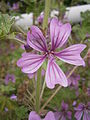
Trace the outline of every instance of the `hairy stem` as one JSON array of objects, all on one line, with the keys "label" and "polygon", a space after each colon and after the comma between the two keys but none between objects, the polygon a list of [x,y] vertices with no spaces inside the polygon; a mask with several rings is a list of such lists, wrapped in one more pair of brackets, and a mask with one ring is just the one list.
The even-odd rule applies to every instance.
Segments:
[{"label": "hairy stem", "polygon": [[41,68],[40,68],[37,73],[37,78],[36,91],[36,112],[39,113],[40,107],[40,96],[41,84]]},{"label": "hairy stem", "polygon": [[50,11],[50,8],[51,0],[45,0],[45,9],[44,16],[43,27],[44,31],[47,26],[48,24],[48,19]]},{"label": "hairy stem", "polygon": [[26,42],[21,40],[17,38],[14,38],[12,39],[22,44],[26,44]]},{"label": "hairy stem", "polygon": [[27,32],[26,34],[23,29],[18,25],[15,25],[16,29],[22,33],[23,35],[27,36]]},{"label": "hairy stem", "polygon": [[41,93],[40,98],[40,100],[42,100],[43,92],[44,94],[45,85],[46,81],[44,80]]}]

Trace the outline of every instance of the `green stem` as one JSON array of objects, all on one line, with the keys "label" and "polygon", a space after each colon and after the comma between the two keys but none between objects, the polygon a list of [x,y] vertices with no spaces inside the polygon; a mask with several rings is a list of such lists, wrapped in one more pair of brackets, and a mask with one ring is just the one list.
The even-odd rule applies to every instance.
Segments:
[{"label": "green stem", "polygon": [[44,15],[43,28],[45,30],[48,24],[48,19],[50,11],[50,8],[51,0],[45,0],[45,10]]},{"label": "green stem", "polygon": [[39,113],[40,107],[40,96],[41,84],[41,68],[40,68],[37,73],[37,78],[36,91],[36,112]]},{"label": "green stem", "polygon": [[26,44],[27,43],[19,39],[15,38],[12,39],[22,44]]},{"label": "green stem", "polygon": [[46,81],[44,80],[41,93],[40,98],[40,100],[42,100],[43,92],[44,94],[45,85]]},{"label": "green stem", "polygon": [[18,25],[15,25],[16,29],[18,29],[18,31],[20,31],[23,35],[27,36],[27,32],[26,34],[23,29]]},{"label": "green stem", "polygon": [[35,103],[35,99],[33,93],[32,95],[28,89],[26,90],[30,97],[29,99],[34,101]]}]

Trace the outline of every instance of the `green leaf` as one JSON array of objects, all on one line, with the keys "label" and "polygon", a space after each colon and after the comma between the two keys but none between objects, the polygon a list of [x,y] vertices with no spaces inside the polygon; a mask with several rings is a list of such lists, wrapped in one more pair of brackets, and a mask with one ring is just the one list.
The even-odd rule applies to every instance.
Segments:
[{"label": "green leaf", "polygon": [[81,26],[80,24],[76,24],[75,27],[74,25],[72,29],[75,34],[76,32],[76,34],[80,40],[84,40],[86,38],[86,34],[90,34],[90,11],[85,11],[87,12],[81,13],[82,21]]},{"label": "green leaf", "polygon": [[3,36],[7,35],[10,31],[11,27],[14,22],[14,18],[12,18],[7,14],[1,14],[0,12],[0,37]]}]

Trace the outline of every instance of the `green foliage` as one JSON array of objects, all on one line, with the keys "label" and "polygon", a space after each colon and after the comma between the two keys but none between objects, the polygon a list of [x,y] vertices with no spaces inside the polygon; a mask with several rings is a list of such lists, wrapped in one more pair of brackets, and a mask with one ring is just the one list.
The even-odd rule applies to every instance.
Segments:
[{"label": "green foliage", "polygon": [[14,18],[9,18],[11,17],[7,14],[4,14],[0,13],[0,38],[1,38],[7,35],[10,31],[11,27],[14,22]]},{"label": "green foliage", "polygon": [[76,35],[77,33],[79,39],[80,37],[80,40],[84,40],[86,38],[86,34],[90,34],[90,11],[85,11],[87,12],[81,13],[82,18],[82,22],[81,25],[79,24],[74,25],[72,31],[73,29],[73,33],[74,31]]},{"label": "green foliage", "polygon": [[90,4],[90,0],[84,0],[86,3]]},{"label": "green foliage", "polygon": [[[61,88],[57,95],[51,100],[50,104],[51,108],[56,107],[59,109],[60,109],[61,102],[64,101],[68,103],[72,101],[71,100],[77,99],[76,98],[75,91],[74,90],[70,90],[70,88]],[[47,101],[48,96],[50,96],[50,94],[54,94],[52,93],[54,92],[47,89],[45,92],[44,96],[44,100]]]},{"label": "green foliage", "polygon": [[23,0],[26,5],[27,5],[26,10],[27,13],[33,12],[36,18],[44,9],[44,5],[45,1],[43,0]]},{"label": "green foliage", "polygon": [[0,11],[4,13],[7,11],[8,7],[4,0],[0,0]]},{"label": "green foliage", "polygon": [[15,88],[13,86],[9,85],[7,86],[1,85],[0,87],[0,91],[3,93],[9,93],[15,91]]},{"label": "green foliage", "polygon": [[71,5],[75,5],[80,4],[90,3],[90,0],[72,0]]},{"label": "green foliage", "polygon": [[17,116],[17,120],[21,120],[27,118],[28,114],[27,113],[28,111],[26,107],[22,106],[21,107],[17,107],[15,110],[16,116]]}]

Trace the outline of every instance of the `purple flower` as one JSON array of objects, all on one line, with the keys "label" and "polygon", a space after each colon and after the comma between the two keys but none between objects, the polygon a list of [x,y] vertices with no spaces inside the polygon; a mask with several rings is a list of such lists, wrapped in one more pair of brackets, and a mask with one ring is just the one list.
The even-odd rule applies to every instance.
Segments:
[{"label": "purple flower", "polygon": [[90,87],[88,87],[87,90],[87,95],[90,96]]},{"label": "purple flower", "polygon": [[[84,120],[90,120],[90,102],[88,102],[87,105],[85,105],[82,103],[79,104],[78,107],[75,108],[76,114],[75,112],[75,116],[76,120],[81,120],[81,119]],[[84,119],[82,119],[82,118],[83,118]]]},{"label": "purple flower", "polygon": [[12,94],[10,98],[12,100],[17,100],[17,96],[14,94]]},{"label": "purple flower", "polygon": [[28,120],[56,120],[53,112],[49,111],[51,112],[48,112],[44,119],[41,119],[39,115],[34,111],[32,111],[31,113],[30,111],[29,118]]},{"label": "purple flower", "polygon": [[[61,60],[70,64],[76,65],[78,66],[82,65],[85,66],[85,63],[83,59],[81,58],[80,53],[85,49],[86,45],[80,44],[73,45],[65,49],[60,51],[61,52],[56,52],[57,47],[58,48],[61,48],[67,40],[71,32],[71,25],[69,23],[63,24],[60,21],[59,22],[57,18],[53,18],[51,21],[50,26],[50,34],[51,42],[47,44],[46,38],[44,36],[41,30],[36,26],[31,26],[31,28],[27,35],[27,42],[30,46],[31,47],[37,51],[41,53],[40,54],[26,53],[22,54],[22,58],[18,60],[17,65],[23,69],[21,70],[25,73],[33,73],[37,71],[48,57],[48,63],[45,78],[46,84],[48,88],[52,89],[54,88],[56,84],[60,84],[62,86],[66,87],[68,86],[68,82],[66,77],[65,75],[58,65],[56,64],[55,59],[56,57]],[[50,46],[51,44],[51,48]]]},{"label": "purple flower", "polygon": [[33,73],[29,73],[28,75],[29,79],[33,79],[35,76],[35,80],[37,80],[37,72]]},{"label": "purple flower", "polygon": [[44,23],[43,22],[44,17],[44,13],[43,11],[40,15],[39,17],[38,15],[37,22],[40,24]]},{"label": "purple flower", "polygon": [[15,45],[12,43],[10,43],[10,47],[12,51],[13,50],[15,49]]},{"label": "purple flower", "polygon": [[77,103],[77,101],[73,101],[73,105],[72,103],[73,107],[75,107]]},{"label": "purple flower", "polygon": [[[39,24],[42,24],[44,19],[44,12],[41,12],[40,16],[38,16],[37,21]],[[48,18],[48,25],[50,22],[50,18]]]},{"label": "purple flower", "polygon": [[[28,76],[30,79],[34,78],[34,76],[36,81],[37,79],[37,72],[33,73],[29,73]],[[43,69],[42,68],[41,76],[43,77],[45,74],[45,70]]]},{"label": "purple flower", "polygon": [[9,8],[9,10],[18,10],[19,8],[19,3],[17,2],[18,3],[13,3],[13,6],[10,5],[10,2],[7,3],[7,4]]},{"label": "purple flower", "polygon": [[5,112],[8,112],[8,108],[6,106],[5,108]]},{"label": "purple flower", "polygon": [[19,8],[19,3],[13,3],[12,10],[18,10]]},{"label": "purple flower", "polygon": [[[80,77],[79,73],[78,75],[74,73],[68,78],[68,83],[72,91],[73,88],[75,91],[76,96],[80,95],[79,94],[79,90],[78,86],[80,78]],[[65,74],[68,75],[68,72]]]},{"label": "purple flower", "polygon": [[74,86],[75,93],[78,98],[79,95],[79,87],[78,86]]},{"label": "purple flower", "polygon": [[7,74],[5,78],[5,83],[7,86],[9,82],[15,83],[15,76],[12,74]]},{"label": "purple flower", "polygon": [[71,111],[68,111],[68,104],[64,103],[64,100],[61,105],[61,109],[60,116],[61,120],[65,120],[68,119],[66,118],[71,119],[72,113]]},{"label": "purple flower", "polygon": [[68,79],[69,86],[78,86],[78,82],[80,79],[80,75],[76,75],[74,72]]},{"label": "purple flower", "polygon": [[68,110],[68,104],[64,103],[64,100],[61,105],[61,111],[60,112],[56,112],[55,115],[56,120],[60,120],[58,119],[63,120],[67,120],[67,119],[71,120],[72,116],[72,112]]}]

